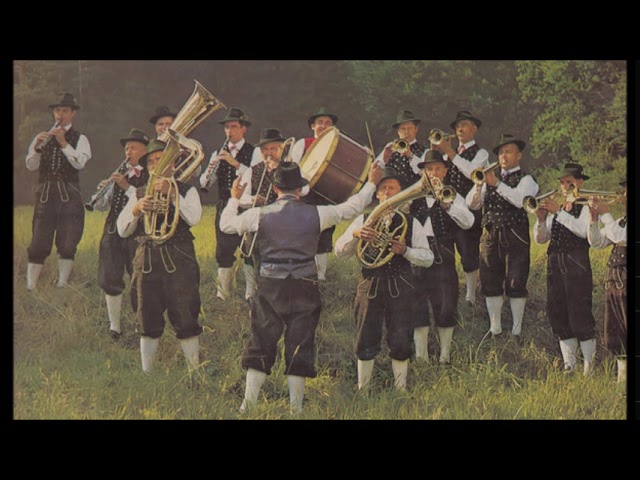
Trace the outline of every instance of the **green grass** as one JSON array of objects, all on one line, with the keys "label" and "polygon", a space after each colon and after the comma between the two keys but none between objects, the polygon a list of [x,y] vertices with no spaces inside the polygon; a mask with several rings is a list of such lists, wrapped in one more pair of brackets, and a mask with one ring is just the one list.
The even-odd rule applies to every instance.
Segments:
[{"label": "green grass", "polygon": [[[47,260],[36,292],[26,291],[26,249],[31,237],[32,207],[14,208],[14,417],[22,419],[288,419],[288,392],[281,358],[265,383],[258,406],[245,417],[237,413],[244,391],[244,371],[241,366],[242,348],[249,335],[249,320],[243,299],[244,281],[241,267],[235,272],[237,289],[231,300],[221,304],[215,300],[215,238],[213,230],[214,208],[205,208],[201,223],[193,229],[201,272],[200,292],[203,305],[201,347],[202,371],[189,375],[179,344],[168,325],[161,342],[153,375],[142,374],[135,323],[128,299],[123,304],[124,335],[117,344],[107,336],[108,324],[104,295],[97,284],[97,254],[105,213],[86,214],[84,236],[80,244],[69,288],[56,289],[57,268],[55,252]],[[323,312],[317,334],[318,378],[307,380],[303,419],[623,419],[626,415],[625,387],[615,384],[615,361],[604,349],[599,337],[596,368],[593,377],[562,374],[558,348],[545,316],[546,246],[532,244],[529,294],[524,323],[525,346],[519,347],[509,338],[510,312],[506,301],[503,313],[504,339],[481,341],[489,325],[482,299],[473,307],[459,303],[460,326],[455,329],[451,367],[437,366],[437,337],[430,335],[432,363],[414,362],[410,365],[408,391],[396,393],[387,350],[377,358],[371,390],[363,396],[356,391],[356,362],[353,353],[354,328],[350,309],[359,272],[356,260],[340,261],[331,255],[327,283],[322,285]],[[603,290],[601,282],[608,251],[591,251],[595,283],[594,310],[600,336],[603,330]],[[464,276],[460,270],[461,295],[464,299]],[[347,227],[340,224],[336,236]]]}]

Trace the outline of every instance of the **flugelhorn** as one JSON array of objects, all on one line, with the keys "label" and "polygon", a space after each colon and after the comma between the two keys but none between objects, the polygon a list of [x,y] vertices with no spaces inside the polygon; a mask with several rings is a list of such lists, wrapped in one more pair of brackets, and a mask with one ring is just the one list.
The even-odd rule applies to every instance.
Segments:
[{"label": "flugelhorn", "polygon": [[[106,194],[111,187],[114,181],[110,180],[102,187],[97,189],[97,191],[93,199],[88,202],[84,204],[84,208],[88,211],[93,211],[97,202]],[[129,163],[129,157],[126,157],[125,159],[109,177],[109,178],[113,175],[120,172],[123,167]]]},{"label": "flugelhorn", "polygon": [[[206,181],[204,186],[200,188],[201,192],[208,193],[211,186],[212,181],[215,176],[220,165],[221,160],[218,160],[216,164],[206,174],[205,172],[205,177]],[[230,140],[230,137],[227,136],[223,145],[218,151],[218,154],[227,148]]]},{"label": "flugelhorn", "polygon": [[440,202],[447,204],[450,204],[454,202],[456,196],[456,192],[454,188],[448,185],[444,185],[440,179],[436,177],[429,178],[427,174],[429,185],[429,187],[433,193],[434,197]]},{"label": "flugelhorn", "polygon": [[448,140],[452,140],[458,137],[454,134],[448,134],[443,131],[439,129],[432,129],[429,134],[428,140],[431,144],[435,145],[439,145],[443,141]]},{"label": "flugelhorn", "polygon": [[564,201],[565,196],[559,190],[555,189],[539,196],[525,196],[523,199],[523,207],[527,213],[531,214],[535,214],[537,210],[541,207],[541,202],[546,199],[553,199],[557,201]]},{"label": "flugelhorn", "polygon": [[[40,145],[34,149],[37,153],[42,154],[43,150],[46,146],[54,137],[54,135],[51,135],[48,137],[40,143]],[[59,122],[56,122],[52,128],[49,132],[49,133],[54,130],[58,128],[60,126]]]},{"label": "flugelhorn", "polygon": [[496,169],[499,167],[499,162],[497,161],[493,163],[484,168],[480,168],[474,169],[471,173],[470,178],[475,184],[480,185],[484,184],[485,180],[486,173],[487,173]]},{"label": "flugelhorn", "polygon": [[410,147],[410,146],[408,141],[402,138],[398,138],[391,143],[391,151],[395,153],[396,152],[401,154],[401,155],[405,153]]}]

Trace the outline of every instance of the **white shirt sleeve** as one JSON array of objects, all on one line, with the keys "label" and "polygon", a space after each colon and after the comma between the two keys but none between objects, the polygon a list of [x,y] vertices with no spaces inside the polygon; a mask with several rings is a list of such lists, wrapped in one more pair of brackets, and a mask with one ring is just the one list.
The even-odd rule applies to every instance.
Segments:
[{"label": "white shirt sleeve", "polygon": [[41,158],[41,154],[35,151],[35,145],[37,140],[36,136],[31,143],[28,149],[26,160],[26,166],[29,171],[34,171],[39,169]]},{"label": "white shirt sleeve", "polygon": [[196,225],[200,220],[202,212],[202,207],[199,194],[195,188],[191,187],[187,192],[185,196],[180,196],[179,207],[180,215],[185,222],[190,226]]},{"label": "white shirt sleeve", "polygon": [[336,256],[344,258],[352,256],[355,254],[359,238],[353,237],[353,232],[357,229],[361,228],[364,222],[364,215],[360,215],[351,223],[347,229],[338,239],[335,243],[334,252]]},{"label": "white shirt sleeve", "polygon": [[460,194],[456,194],[454,201],[446,212],[454,221],[459,227],[466,230],[472,227],[475,220],[474,216],[467,206],[464,199]]},{"label": "white shirt sleeve", "polygon": [[544,222],[542,224],[537,218],[534,225],[533,232],[534,240],[538,243],[543,244],[551,240],[551,229],[554,215],[549,214]]},{"label": "white shirt sleeve", "polygon": [[[623,245],[627,245],[627,224],[623,228],[619,224],[619,220],[615,221],[611,215],[607,213],[608,214],[603,215],[603,223],[605,223],[604,232],[603,232],[611,242],[616,244]],[[608,216],[610,219],[605,220],[604,217]]]},{"label": "white shirt sleeve", "polygon": [[428,241],[426,227],[421,224],[418,220],[414,218],[412,228],[412,247],[407,247],[406,251],[403,256],[414,265],[421,267],[430,267],[432,264],[434,259],[434,255],[430,248]]},{"label": "white shirt sleeve", "polygon": [[[98,211],[103,211],[108,210],[111,204],[113,196],[114,183],[112,181],[107,188],[106,193],[94,204],[94,209]],[[91,196],[91,201],[96,197],[97,193]]]},{"label": "white shirt sleeve", "polygon": [[298,164],[299,164],[301,160],[304,155],[304,150],[305,140],[306,139],[302,138],[298,140],[297,140],[293,147],[292,156],[292,161]]},{"label": "white shirt sleeve", "polygon": [[68,143],[62,150],[62,151],[69,162],[75,169],[79,170],[83,169],[88,160],[91,158],[91,151],[88,139],[85,135],[80,135],[78,142],[75,149]]},{"label": "white shirt sleeve", "polygon": [[477,153],[475,157],[470,161],[463,159],[460,155],[456,154],[452,161],[453,164],[469,179],[472,171],[478,168],[484,168],[488,166],[489,162],[488,163],[489,156],[488,152],[484,149],[480,148]]},{"label": "white shirt sleeve", "polygon": [[372,167],[374,162],[375,163],[379,164],[383,169],[385,165],[385,164],[383,160],[383,157],[385,149],[392,144],[392,142],[388,142],[390,143],[387,143],[380,153],[372,163]]},{"label": "white shirt sleeve", "polygon": [[484,198],[486,194],[486,184],[479,185],[475,184],[469,191],[466,197],[466,204],[470,209],[474,210],[478,210],[482,208],[484,202]]},{"label": "white shirt sleeve", "polygon": [[248,208],[252,207],[253,203],[253,198],[251,194],[252,188],[252,169],[247,169],[243,175],[242,175],[240,183],[246,185],[245,189],[241,198],[239,201],[239,205],[243,208]]},{"label": "white shirt sleeve", "polygon": [[345,202],[337,205],[323,206],[317,206],[318,212],[320,218],[321,230],[324,230],[338,224],[343,221],[352,219],[364,211],[365,207],[371,202],[376,186],[372,182],[367,182],[360,192],[352,196]]},{"label": "white shirt sleeve", "polygon": [[566,211],[562,209],[559,210],[556,215],[556,220],[571,231],[575,235],[585,239],[587,238],[587,233],[590,222],[590,215],[588,206],[584,205],[578,218],[574,217]]},{"label": "white shirt sleeve", "polygon": [[132,235],[136,230],[138,222],[143,216],[142,214],[138,217],[133,216],[132,210],[138,200],[136,195],[130,195],[127,203],[119,215],[117,221],[117,227],[118,233],[121,237],[126,238]]},{"label": "white shirt sleeve", "polygon": [[[216,157],[217,159],[217,151],[214,151],[211,156],[209,160],[207,168],[204,171],[200,176],[199,179],[201,188],[202,187],[206,187],[207,185],[206,179],[206,175],[208,167],[216,163],[217,162]],[[210,180],[210,184],[214,184],[217,177],[217,174],[216,174],[212,176]]]},{"label": "white shirt sleeve", "polygon": [[262,153],[259,147],[254,147],[254,152],[253,150],[252,158],[250,163],[250,167],[252,167],[260,163],[265,160],[264,159]]},{"label": "white shirt sleeve", "polygon": [[247,232],[255,232],[259,229],[260,212],[260,208],[251,208],[240,215],[238,213],[239,200],[231,197],[222,212],[220,218],[220,227],[223,232],[229,234],[236,234],[241,235]]},{"label": "white shirt sleeve", "polygon": [[537,184],[530,175],[525,175],[520,181],[516,187],[509,187],[503,182],[499,183],[496,189],[497,193],[499,194],[513,205],[519,208],[523,208],[523,199],[527,196],[535,196],[537,193],[539,188]]}]

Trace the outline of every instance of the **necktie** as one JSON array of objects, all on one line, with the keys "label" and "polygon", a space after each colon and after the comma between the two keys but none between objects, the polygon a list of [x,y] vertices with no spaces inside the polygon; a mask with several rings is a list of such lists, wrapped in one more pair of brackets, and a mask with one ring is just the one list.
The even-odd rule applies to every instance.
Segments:
[{"label": "necktie", "polygon": [[501,174],[503,182],[508,177],[509,173],[505,171],[504,170]]},{"label": "necktie", "polygon": [[141,176],[140,175],[140,170],[139,170],[134,166],[129,166],[127,173],[129,177],[133,177],[134,175],[137,177]]},{"label": "necktie", "polygon": [[229,149],[231,154],[235,159],[235,152],[236,154],[238,150],[236,145],[230,145],[230,147]]},{"label": "necktie", "polygon": [[465,145],[463,144],[459,146],[458,149],[457,153],[460,154],[464,153],[464,152],[466,149]]}]

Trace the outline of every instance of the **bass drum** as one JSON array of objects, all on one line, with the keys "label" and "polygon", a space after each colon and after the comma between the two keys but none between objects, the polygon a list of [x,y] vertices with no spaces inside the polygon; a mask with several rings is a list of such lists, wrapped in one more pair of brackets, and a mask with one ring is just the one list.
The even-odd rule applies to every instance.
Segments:
[{"label": "bass drum", "polygon": [[373,155],[370,150],[341,132],[336,127],[331,127],[321,133],[316,140],[312,143],[300,162],[301,175],[309,181],[310,191],[304,198],[307,203],[318,205],[326,205],[342,203],[360,190],[367,180],[369,169],[373,160]]}]

